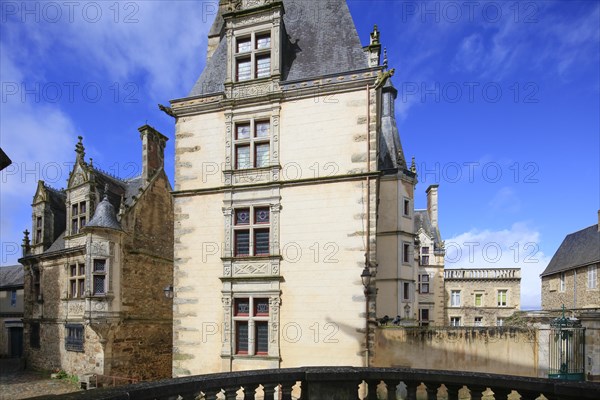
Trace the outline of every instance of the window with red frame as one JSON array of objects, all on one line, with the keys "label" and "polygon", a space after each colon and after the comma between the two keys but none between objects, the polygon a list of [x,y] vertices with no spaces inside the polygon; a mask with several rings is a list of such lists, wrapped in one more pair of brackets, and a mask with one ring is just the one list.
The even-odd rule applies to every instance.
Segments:
[{"label": "window with red frame", "polygon": [[269,331],[269,302],[267,298],[257,298],[249,297],[247,298],[236,298],[234,301],[234,311],[233,315],[235,330],[235,353],[241,355],[268,355]]},{"label": "window with red frame", "polygon": [[238,257],[251,256],[268,256],[270,253],[270,211],[269,207],[252,207],[246,208],[236,209],[234,215],[234,256]]}]

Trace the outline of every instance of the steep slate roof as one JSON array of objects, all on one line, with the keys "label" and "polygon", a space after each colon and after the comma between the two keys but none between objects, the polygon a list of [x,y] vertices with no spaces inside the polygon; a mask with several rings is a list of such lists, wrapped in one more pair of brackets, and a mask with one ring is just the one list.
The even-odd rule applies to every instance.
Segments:
[{"label": "steep slate roof", "polygon": [[598,232],[598,225],[594,225],[566,236],[541,276],[546,276],[587,265],[595,263],[600,263],[600,232]]},{"label": "steep slate roof", "polygon": [[62,232],[59,236],[52,244],[44,253],[51,253],[57,251],[59,251],[65,249],[65,241],[64,236],[65,238],[65,232]]},{"label": "steep slate roof", "polygon": [[15,265],[11,266],[0,267],[0,289],[5,288],[13,288],[21,286],[21,288],[24,284],[24,270],[22,265]]},{"label": "steep slate roof", "polygon": [[441,244],[442,241],[439,229],[434,228],[429,217],[427,210],[414,210],[414,227],[416,232],[421,228],[423,228],[426,234],[433,238],[433,240],[436,245]]},{"label": "steep slate roof", "polygon": [[[283,18],[286,32],[289,37],[289,46],[282,45],[284,53],[283,77],[284,81],[304,80],[315,77],[364,69],[368,68],[368,58],[363,49],[351,15],[345,0],[329,0],[325,1],[309,0],[283,0],[284,9],[288,11]],[[226,38],[222,36],[221,41],[189,95],[189,97],[222,92],[226,74],[226,59],[227,55]],[[223,16],[218,13],[208,36],[218,36],[223,28]]]},{"label": "steep slate roof", "polygon": [[92,218],[86,225],[84,229],[93,228],[95,227],[100,228],[107,228],[112,229],[121,230],[121,225],[117,220],[114,206],[110,203],[107,196],[105,195],[102,201],[98,205]]}]

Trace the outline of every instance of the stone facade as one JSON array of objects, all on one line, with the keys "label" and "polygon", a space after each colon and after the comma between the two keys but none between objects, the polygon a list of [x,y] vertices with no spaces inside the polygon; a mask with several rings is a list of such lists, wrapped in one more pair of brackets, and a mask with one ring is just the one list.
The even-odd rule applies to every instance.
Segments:
[{"label": "stone facade", "polygon": [[[383,313],[394,314],[405,305],[400,291],[405,281],[411,286],[410,315],[415,315],[415,286],[413,200],[416,171],[407,167],[398,137],[393,108],[397,93],[379,59],[379,33],[375,30],[366,51],[361,47],[345,1],[335,0],[339,20],[334,24],[309,17],[325,11],[323,2],[285,0],[262,2],[220,2],[220,10],[209,36],[207,67],[188,97],[170,102],[172,113],[176,116],[175,233],[173,376],[181,376],[214,372],[307,365],[368,365],[367,339],[372,347],[374,316]],[[366,269],[374,277],[365,292],[360,273]],[[284,13],[287,6],[297,10],[296,19]]]},{"label": "stone facade", "polygon": [[450,269],[445,271],[445,309],[447,325],[454,326],[502,326],[510,316],[520,309],[520,268],[486,268],[484,269]]},{"label": "stone facade", "polygon": [[139,128],[143,146],[143,166],[141,176],[125,181],[100,171],[87,161],[81,139],[76,148],[77,158],[65,190],[52,189],[40,181],[32,205],[33,244],[26,231],[23,247],[24,257],[19,260],[25,267],[25,353],[28,365],[42,369],[62,369],[71,374],[95,374],[142,379],[171,377],[172,329],[172,300],[165,297],[163,289],[172,284],[173,246],[173,207],[170,184],[163,168],[163,153],[167,138],[149,126]]},{"label": "stone facade", "polygon": [[23,299],[24,295],[23,284],[23,268],[20,264],[13,266],[0,267],[0,357],[21,357],[23,350],[23,312],[24,308]]}]

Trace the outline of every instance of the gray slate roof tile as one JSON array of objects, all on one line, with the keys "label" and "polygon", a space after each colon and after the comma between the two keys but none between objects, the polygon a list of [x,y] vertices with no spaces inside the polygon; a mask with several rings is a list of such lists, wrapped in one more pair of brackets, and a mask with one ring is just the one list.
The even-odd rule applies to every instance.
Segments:
[{"label": "gray slate roof tile", "polygon": [[581,230],[567,235],[552,258],[547,267],[540,276],[546,276],[558,273],[564,271],[595,263],[600,263],[600,234],[597,224]]}]

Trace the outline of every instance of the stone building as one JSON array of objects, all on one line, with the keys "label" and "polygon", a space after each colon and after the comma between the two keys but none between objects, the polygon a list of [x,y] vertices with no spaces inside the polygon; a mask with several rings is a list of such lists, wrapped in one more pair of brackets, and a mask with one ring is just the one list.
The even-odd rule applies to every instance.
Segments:
[{"label": "stone building", "polygon": [[172,301],[163,295],[163,288],[172,284],[173,242],[173,227],[171,187],[163,168],[164,150],[167,138],[146,124],[139,129],[143,147],[141,176],[127,180],[121,180],[94,167],[91,160],[87,162],[81,136],[76,148],[76,159],[65,190],[56,190],[39,181],[32,205],[32,239],[27,231],[23,244],[23,257],[18,261],[25,266],[25,353],[29,367],[47,369],[60,368],[71,374],[94,373],[104,375],[150,379],[170,376],[172,353]]},{"label": "stone building", "polygon": [[[369,45],[362,47],[345,1],[283,0],[234,1],[220,0],[218,14],[209,33],[206,67],[187,97],[172,101],[168,113],[176,117],[174,320],[173,376],[223,371],[313,365],[367,365],[375,315],[416,314],[413,197],[416,175],[414,166],[407,167],[394,117],[394,101],[397,95],[385,59],[382,64],[378,29],[373,30]],[[372,278],[365,292],[361,276],[366,267]]]},{"label": "stone building", "polygon": [[444,243],[441,237],[438,221],[438,185],[431,185],[427,190],[427,210],[415,210],[414,228],[417,236],[416,264],[418,264],[417,279],[418,313],[419,326],[440,325],[445,325],[444,310],[444,262],[445,252]]},{"label": "stone building", "polygon": [[482,268],[480,269],[449,269],[444,272],[445,290],[445,308],[447,324],[451,326],[502,326],[508,317],[520,309],[520,268]]},{"label": "stone building", "polygon": [[21,357],[23,350],[23,288],[24,284],[23,267],[19,265],[0,267],[0,357]]},{"label": "stone building", "polygon": [[600,282],[598,275],[600,268],[600,210],[599,212],[599,224],[594,225],[566,236],[545,270],[541,275],[542,285],[542,309],[547,310],[557,310],[564,306],[569,309],[592,308],[600,308]]}]

